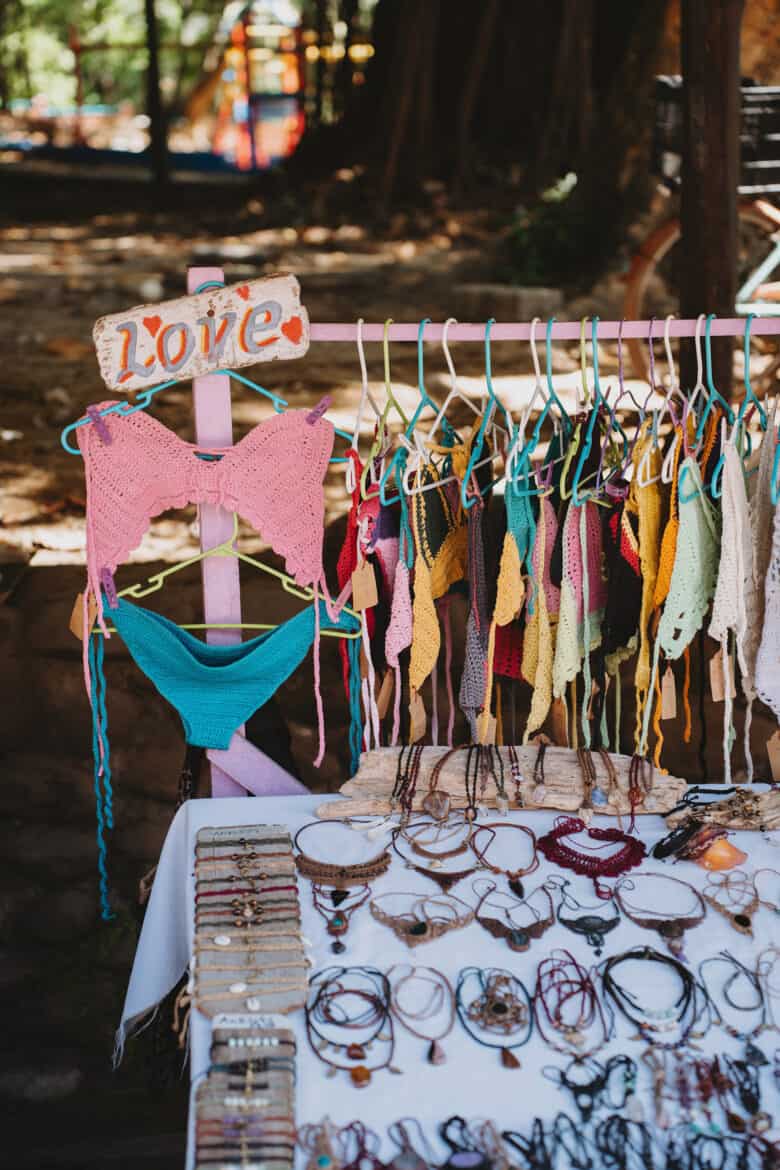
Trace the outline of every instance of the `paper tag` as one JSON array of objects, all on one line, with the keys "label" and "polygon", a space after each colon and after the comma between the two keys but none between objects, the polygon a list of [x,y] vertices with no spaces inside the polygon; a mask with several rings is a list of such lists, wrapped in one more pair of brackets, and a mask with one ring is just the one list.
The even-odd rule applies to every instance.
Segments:
[{"label": "paper tag", "polygon": [[[79,593],[76,598],[71,615],[69,625],[69,629],[79,641],[83,641],[84,637],[83,620],[83,593]],[[94,597],[90,597],[88,604],[88,629],[87,634],[91,633],[94,626],[97,613],[97,603]]]},{"label": "paper tag", "polygon": [[491,745],[495,744],[496,736],[497,718],[488,711],[483,711],[479,719],[478,727],[479,743],[483,745]]},{"label": "paper tag", "polygon": [[411,743],[415,743],[425,736],[427,729],[427,716],[423,700],[418,691],[412,691],[409,705],[410,725],[410,729],[409,738]]},{"label": "paper tag", "polygon": [[561,697],[553,700],[551,707],[551,728],[555,742],[558,746],[569,747],[568,721],[566,707]]},{"label": "paper tag", "polygon": [[[711,695],[714,702],[723,702],[725,698],[725,682],[724,677],[722,651],[718,650],[710,660],[709,667]],[[730,697],[734,700],[736,693],[733,669],[730,669]]]},{"label": "paper tag", "polygon": [[780,728],[777,728],[767,742],[767,749],[772,777],[774,783],[780,783]]},{"label": "paper tag", "polygon": [[676,687],[674,674],[671,665],[668,665],[664,673],[661,688],[661,712],[660,717],[661,721],[675,719],[677,714],[676,699]]},{"label": "paper tag", "polygon": [[384,676],[376,698],[376,705],[379,718],[383,719],[388,712],[393,695],[394,689],[394,671],[388,670]]},{"label": "paper tag", "polygon": [[374,608],[378,601],[378,595],[374,570],[372,565],[367,560],[362,560],[352,574],[352,608],[358,611]]}]

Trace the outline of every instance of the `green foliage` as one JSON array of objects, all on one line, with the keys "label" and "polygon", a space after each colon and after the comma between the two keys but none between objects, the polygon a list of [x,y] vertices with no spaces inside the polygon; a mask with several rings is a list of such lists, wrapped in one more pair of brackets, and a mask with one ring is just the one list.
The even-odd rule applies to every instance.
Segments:
[{"label": "green foliage", "polygon": [[[144,109],[146,64],[144,0],[0,0],[0,72],[5,78],[5,98],[25,100],[42,93],[55,106],[73,105],[76,95],[73,54],[69,47],[70,29],[76,29],[82,45],[109,44],[134,47],[82,53],[83,96],[85,104],[132,102],[140,112]],[[225,6],[225,0],[156,0],[160,43],[175,46],[161,51],[162,90],[173,102],[199,78],[203,67],[204,50],[198,46],[213,39]]]},{"label": "green foliage", "polygon": [[521,209],[508,235],[503,276],[515,283],[525,285],[570,285],[578,282],[582,275],[583,256],[592,249],[593,231],[584,207],[576,195],[576,175],[567,175],[542,194],[538,203],[532,209]]}]

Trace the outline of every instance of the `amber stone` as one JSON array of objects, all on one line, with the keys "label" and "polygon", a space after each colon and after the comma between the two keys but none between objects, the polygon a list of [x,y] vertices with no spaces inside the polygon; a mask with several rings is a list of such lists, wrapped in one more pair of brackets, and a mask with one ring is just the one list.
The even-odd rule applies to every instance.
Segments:
[{"label": "amber stone", "polygon": [[365,1049],[360,1043],[353,1043],[348,1046],[346,1052],[347,1057],[351,1060],[361,1060],[365,1058]]},{"label": "amber stone", "polygon": [[519,1060],[509,1048],[502,1048],[501,1053],[501,1060],[502,1066],[508,1069],[518,1069],[522,1066]]},{"label": "amber stone", "polygon": [[358,1065],[350,1070],[350,1077],[355,1087],[365,1087],[370,1083],[371,1077],[371,1071],[362,1065]]}]

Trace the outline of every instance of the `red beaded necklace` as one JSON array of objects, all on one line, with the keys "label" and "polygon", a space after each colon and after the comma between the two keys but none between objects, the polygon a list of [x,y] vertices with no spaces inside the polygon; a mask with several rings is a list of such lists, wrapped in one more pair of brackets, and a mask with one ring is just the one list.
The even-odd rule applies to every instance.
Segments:
[{"label": "red beaded necklace", "polygon": [[[612,896],[611,889],[599,884],[599,878],[616,877],[641,864],[646,854],[646,848],[642,841],[616,828],[588,828],[582,819],[574,817],[558,817],[553,829],[537,840],[537,848],[549,861],[592,879],[597,896],[605,900]],[[585,832],[591,840],[607,843],[623,843],[623,847],[605,856],[580,852],[564,842],[564,838]]]}]

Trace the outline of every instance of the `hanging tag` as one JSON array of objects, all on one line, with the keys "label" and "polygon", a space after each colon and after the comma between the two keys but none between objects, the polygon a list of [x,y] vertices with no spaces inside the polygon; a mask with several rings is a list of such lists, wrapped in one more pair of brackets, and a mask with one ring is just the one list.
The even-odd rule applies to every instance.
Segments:
[{"label": "hanging tag", "polygon": [[416,743],[425,736],[427,729],[427,716],[423,700],[418,691],[412,691],[409,705],[410,725],[410,729],[409,738],[411,743]]},{"label": "hanging tag", "polygon": [[780,783],[780,726],[767,741],[767,749],[773,782]]},{"label": "hanging tag", "polygon": [[565,747],[569,747],[568,723],[566,707],[562,699],[560,697],[553,700],[551,707],[551,727],[554,741],[558,746]]},{"label": "hanging tag", "polygon": [[661,691],[661,712],[660,717],[661,721],[675,719],[677,714],[676,699],[676,687],[674,674],[671,665],[668,664],[663,676]]},{"label": "hanging tag", "polygon": [[496,738],[497,718],[485,709],[479,717],[478,727],[479,743],[483,745],[491,745],[495,744]]},{"label": "hanging tag", "polygon": [[592,680],[591,692],[590,695],[587,712],[587,717],[590,721],[593,717],[593,706],[596,696],[600,693],[600,688],[596,681]]},{"label": "hanging tag", "polygon": [[352,608],[358,611],[370,609],[377,605],[378,595],[374,570],[372,565],[364,559],[358,565],[352,574]]},{"label": "hanging tag", "polygon": [[[69,629],[79,641],[83,641],[85,636],[83,625],[83,593],[79,593],[76,598],[71,615],[69,623]],[[88,627],[87,634],[91,634],[95,621],[97,613],[97,604],[94,597],[90,597],[88,604]]]},{"label": "hanging tag", "polygon": [[376,703],[378,715],[380,719],[384,718],[388,712],[393,695],[394,689],[394,671],[388,670],[385,674],[382,681],[381,686],[376,697]]},{"label": "hanging tag", "polygon": [[[722,651],[718,650],[710,660],[709,667],[711,694],[714,702],[723,702],[725,698],[725,684],[723,666]],[[730,697],[734,700],[736,693],[733,669],[730,673]]]}]

